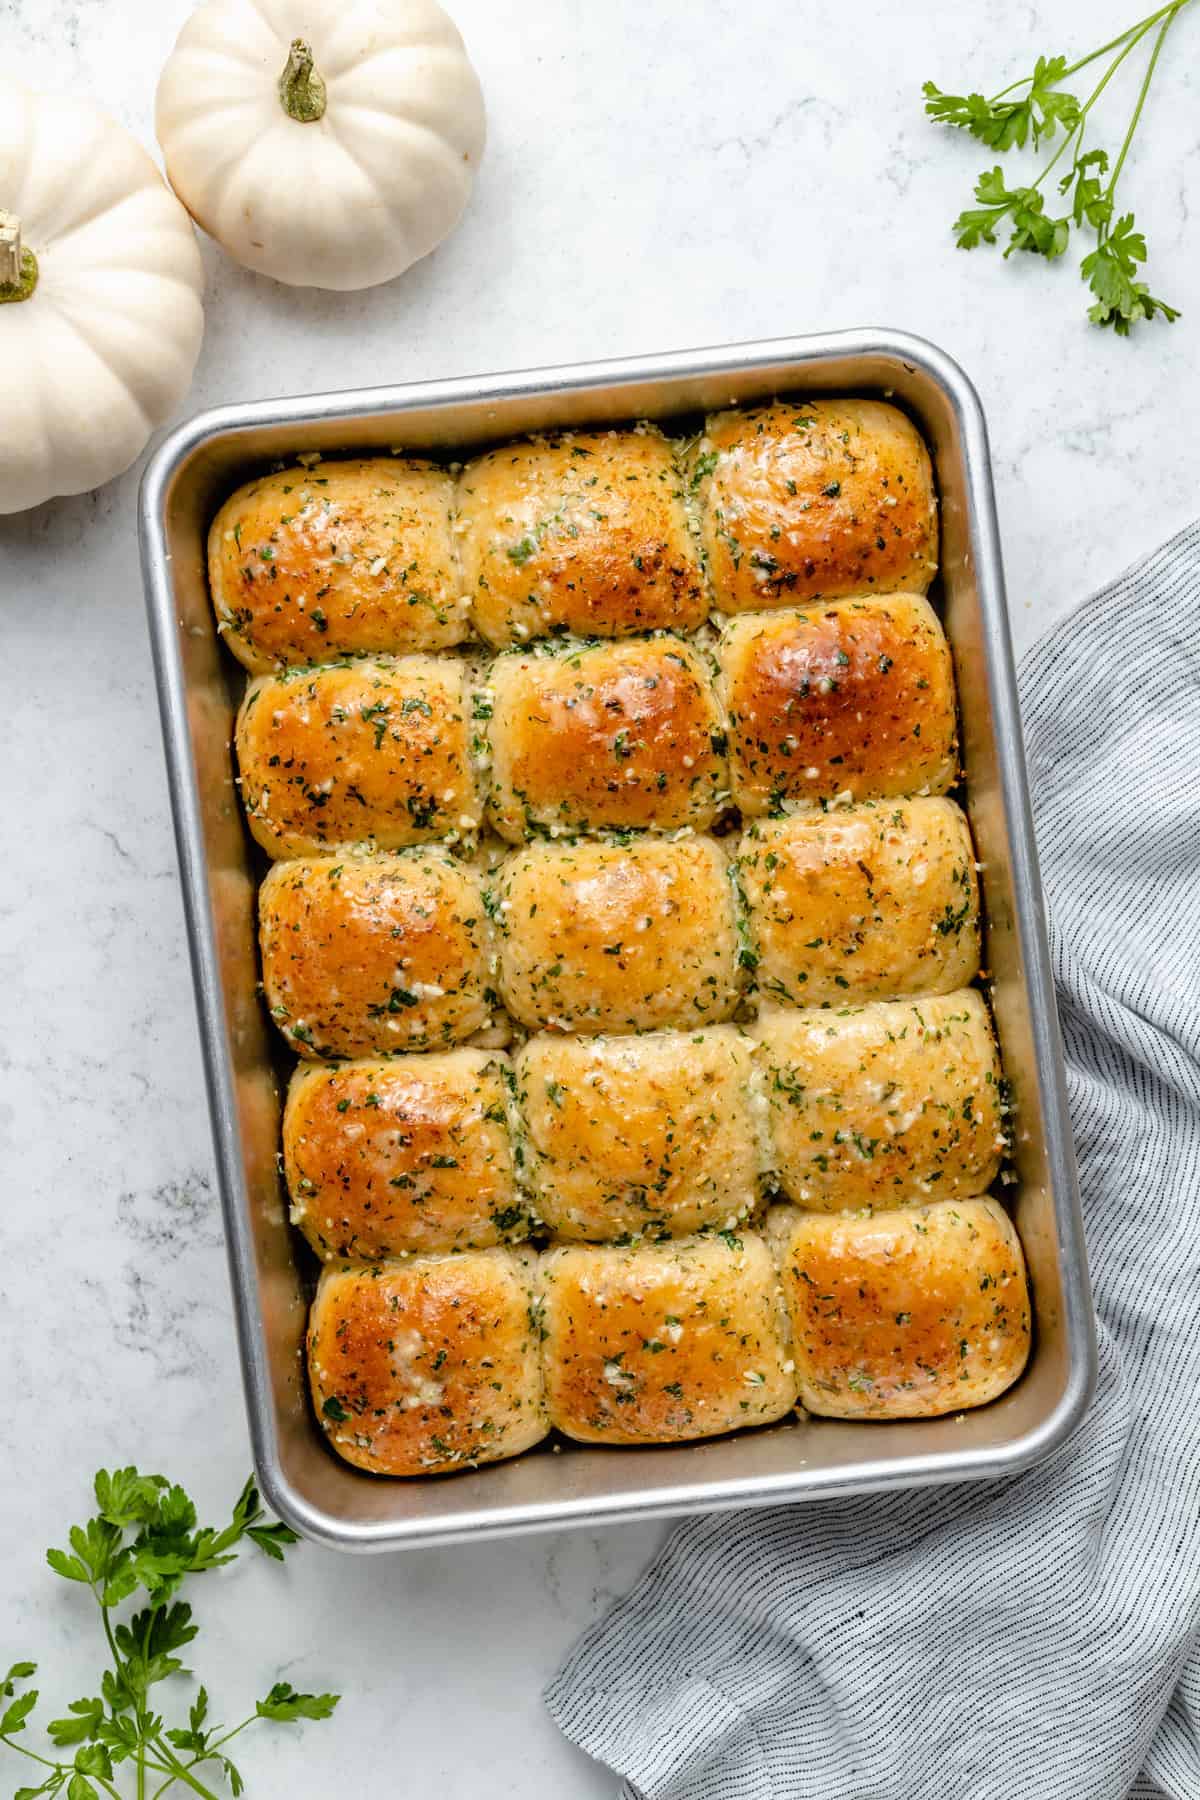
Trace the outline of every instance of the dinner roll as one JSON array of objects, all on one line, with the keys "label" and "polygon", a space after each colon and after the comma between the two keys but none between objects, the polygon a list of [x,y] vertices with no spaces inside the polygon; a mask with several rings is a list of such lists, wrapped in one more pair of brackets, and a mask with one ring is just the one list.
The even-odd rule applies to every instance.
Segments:
[{"label": "dinner roll", "polygon": [[284,1165],[294,1221],[319,1257],[373,1260],[407,1252],[433,1252],[487,1247],[528,1237],[532,1220],[515,1188],[506,1109],[507,1059],[495,1052],[461,1049],[444,1053],[352,1062],[326,1068],[300,1064],[290,1081],[283,1123]]},{"label": "dinner roll", "polygon": [[743,612],[810,599],[830,599],[867,592],[926,591],[937,568],[937,512],[930,460],[921,437],[905,415],[892,406],[873,400],[825,399],[728,411],[712,416],[688,460],[689,480],[698,508],[702,542],[716,601],[723,611]]},{"label": "dinner roll", "polygon": [[259,916],[264,989],[271,1015],[294,1050],[309,1059],[334,1059],[438,1048],[462,1041],[489,1021],[496,999],[489,986],[493,950],[477,875],[438,849],[360,857],[299,859],[274,865],[260,889]]},{"label": "dinner roll", "polygon": [[500,928],[499,986],[508,1010],[526,1026],[589,1032],[625,1033],[671,1027],[688,1028],[725,1020],[738,1002],[738,944],[729,867],[715,841],[701,836],[672,840],[643,836],[624,843],[551,843],[532,845],[505,858],[486,901]]},{"label": "dinner roll", "polygon": [[445,1473],[513,1457],[540,1441],[547,1432],[536,1336],[531,1319],[532,1257],[501,1248],[366,1265],[325,1267],[310,1314],[307,1360],[314,1408],[332,1447],[348,1462],[375,1473],[400,1477]]},{"label": "dinner roll", "polygon": [[545,1389],[550,1422],[570,1437],[587,1442],[630,1445],[696,1439],[779,1419],[795,1405],[797,1387],[780,1284],[763,1238],[742,1231],[624,1248],[554,1247],[541,1258],[538,1278]]},{"label": "dinner roll", "polygon": [[800,611],[747,615],[728,624],[719,650],[729,722],[730,771],[734,802],[749,817],[841,797],[861,799],[944,792],[957,776],[957,736],[952,662],[942,627],[926,601],[919,596],[899,595]]},{"label": "dinner roll", "polygon": [[555,1235],[572,1240],[612,1241],[628,1237],[673,1238],[708,1227],[732,1226],[752,1209],[758,1197],[759,1154],[749,1088],[751,1043],[732,1026],[614,1038],[533,1037],[515,1059],[518,1102],[523,1125],[525,1172],[539,1213]]},{"label": "dinner roll", "polygon": [[786,1197],[813,1210],[892,1207],[919,1200],[978,1195],[996,1178],[1005,1144],[1000,1062],[990,1021],[981,994],[970,989],[914,1001],[873,1002],[840,1010],[764,1007],[754,1029],[762,1044],[774,1168]]},{"label": "dinner roll", "polygon": [[777,1256],[790,1310],[801,1400],[810,1413],[828,1417],[880,1419],[929,1417],[981,1405],[1003,1393],[1023,1371],[1030,1349],[1030,1303],[1021,1245],[1010,1219],[995,1200],[947,1201],[870,1216],[832,1216],[775,1207],[768,1217],[767,1232]]},{"label": "dinner roll", "polygon": [[418,459],[372,458],[298,466],[263,476],[237,490],[217,513],[208,538],[209,581],[219,629],[235,656],[254,674],[289,665],[323,662],[344,654],[438,650],[461,642],[469,628],[457,552],[451,527],[452,479],[446,472]]},{"label": "dinner roll", "polygon": [[661,636],[547,650],[541,647],[503,654],[490,669],[491,820],[499,833],[514,843],[540,832],[569,833],[608,828],[702,828],[712,823],[727,793],[723,723],[709,670],[698,652],[676,636]]},{"label": "dinner roll", "polygon": [[708,599],[670,444],[658,430],[644,425],[634,430],[569,433],[511,444],[487,452],[465,466],[459,481],[460,551],[475,627],[490,644],[503,646],[562,631],[607,637],[665,627],[690,630],[707,616]]},{"label": "dinner roll", "polygon": [[980,948],[978,890],[973,847],[966,819],[955,803],[942,797],[874,802],[753,823],[742,839],[737,866],[748,915],[748,929],[759,991],[802,1006],[956,990],[970,982],[979,969]]},{"label": "dinner roll", "polygon": [[482,813],[470,756],[469,711],[464,664],[449,657],[416,656],[398,659],[371,659],[262,677],[249,684],[237,718],[236,742],[242,797],[250,829],[261,846],[273,857],[301,856],[354,846],[393,849],[475,830]]}]

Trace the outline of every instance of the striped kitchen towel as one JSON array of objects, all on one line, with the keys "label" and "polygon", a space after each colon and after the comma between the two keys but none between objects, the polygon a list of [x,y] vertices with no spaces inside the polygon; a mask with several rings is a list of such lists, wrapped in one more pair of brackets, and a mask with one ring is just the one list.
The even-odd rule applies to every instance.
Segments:
[{"label": "striped kitchen towel", "polygon": [[546,1696],[563,1733],[623,1776],[622,1800],[1198,1800],[1200,1796],[1200,523],[1116,580],[1045,637],[1021,671],[1024,714],[1100,1334],[1097,1400],[1071,1440],[1045,1464],[1000,1484],[926,1489],[684,1522],[632,1592],[582,1638]]}]

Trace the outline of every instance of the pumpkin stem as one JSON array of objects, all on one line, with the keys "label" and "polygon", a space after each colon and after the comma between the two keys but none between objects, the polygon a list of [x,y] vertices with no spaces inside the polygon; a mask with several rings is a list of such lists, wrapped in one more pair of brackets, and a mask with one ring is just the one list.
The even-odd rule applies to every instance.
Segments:
[{"label": "pumpkin stem", "polygon": [[22,245],[20,219],[14,214],[0,210],[0,304],[27,300],[32,293],[38,280],[38,264],[33,252]]},{"label": "pumpkin stem", "polygon": [[315,122],[321,119],[326,109],[326,83],[315,68],[311,46],[303,39],[297,38],[292,41],[287,62],[278,82],[279,97],[284,110],[292,119],[302,123]]}]

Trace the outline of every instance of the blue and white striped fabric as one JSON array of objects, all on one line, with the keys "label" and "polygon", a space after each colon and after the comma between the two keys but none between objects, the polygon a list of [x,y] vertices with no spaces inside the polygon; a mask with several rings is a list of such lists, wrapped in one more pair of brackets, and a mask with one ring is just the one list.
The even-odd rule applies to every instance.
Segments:
[{"label": "blue and white striped fabric", "polygon": [[1074,1438],[1046,1464],[999,1485],[928,1490],[684,1522],[634,1591],[584,1637],[546,1695],[563,1732],[623,1777],[622,1800],[1182,1800],[1200,1798],[1200,523],[1118,579],[1041,642],[1022,669],[1023,704],[1101,1341],[1099,1396]]}]

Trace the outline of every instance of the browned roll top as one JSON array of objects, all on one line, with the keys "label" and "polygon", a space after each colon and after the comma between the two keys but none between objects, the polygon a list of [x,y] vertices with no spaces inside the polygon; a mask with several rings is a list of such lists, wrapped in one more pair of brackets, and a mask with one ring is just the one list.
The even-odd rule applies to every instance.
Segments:
[{"label": "browned roll top", "polygon": [[333,1447],[345,1460],[374,1473],[403,1476],[447,1473],[517,1455],[541,1439],[547,1431],[536,1333],[531,1318],[531,1258],[510,1251],[496,1249],[396,1262],[329,1267],[323,1272],[308,1326],[308,1363],[314,1410]]},{"label": "browned roll top", "polygon": [[512,842],[545,831],[572,833],[609,828],[703,828],[713,821],[727,793],[723,724],[710,669],[699,652],[680,638],[664,636],[569,648],[554,654],[513,651],[498,659],[490,671],[491,816],[497,830]]},{"label": "browned roll top", "polygon": [[775,1209],[767,1220],[792,1314],[794,1352],[803,1404],[814,1414],[836,1418],[910,1418],[934,1416],[987,1403],[1008,1388],[1023,1370],[1030,1348],[1029,1295],[1021,1246],[1010,1219],[993,1199],[941,1203],[868,1217],[807,1214],[785,1207]]},{"label": "browned roll top", "polygon": [[361,857],[299,859],[274,865],[259,893],[260,939],[265,993],[272,1017],[296,1052],[310,1059],[332,1059],[440,1048],[462,1041],[489,1021],[495,1000],[489,988],[491,942],[477,875],[439,850]]},{"label": "browned roll top", "polygon": [[698,552],[689,530],[680,477],[669,441],[652,426],[633,430],[568,433],[490,449],[463,469],[458,486],[461,555],[474,624],[482,637],[499,647],[561,631],[606,637],[661,628],[692,629],[704,619],[708,603]]},{"label": "browned roll top", "polygon": [[866,593],[925,592],[937,568],[936,499],[928,453],[913,424],[896,408],[878,401],[849,399],[784,402],[714,415],[690,457],[692,487],[698,502],[702,543],[717,605],[724,611],[738,612]]},{"label": "browned roll top", "polygon": [[260,478],[240,488],[218,512],[209,533],[208,562],[211,593],[221,631],[231,651],[254,674],[292,665],[322,662],[346,654],[440,650],[460,642],[470,629],[451,520],[453,481],[447,472],[419,459],[371,458],[298,465]]},{"label": "browned roll top", "polygon": [[946,792],[957,775],[956,711],[952,663],[942,628],[928,603],[920,596],[898,595],[789,612],[748,615],[727,626],[720,653],[729,723],[730,770],[734,801],[748,817],[840,797],[862,799]]}]

